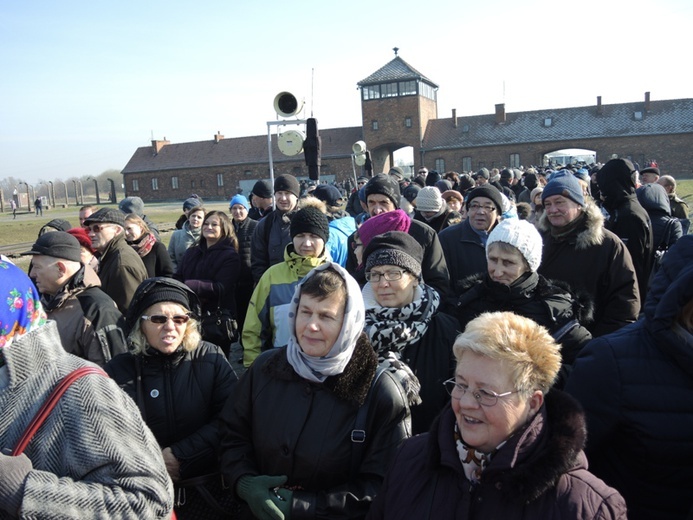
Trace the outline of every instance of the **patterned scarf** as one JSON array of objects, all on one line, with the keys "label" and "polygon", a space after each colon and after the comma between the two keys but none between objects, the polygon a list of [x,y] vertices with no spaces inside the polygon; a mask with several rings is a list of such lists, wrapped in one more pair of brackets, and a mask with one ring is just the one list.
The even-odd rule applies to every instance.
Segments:
[{"label": "patterned scarf", "polygon": [[436,291],[422,283],[415,290],[414,301],[400,308],[382,307],[377,303],[371,284],[367,283],[363,290],[363,296],[366,307],[366,325],[364,329],[380,356],[390,351],[401,353],[403,349],[418,342],[426,333],[430,321],[437,311],[440,304],[440,297]]},{"label": "patterned scarf", "polygon": [[13,264],[7,261],[0,261],[0,366],[5,364],[2,348],[8,348],[14,340],[46,322],[46,315],[40,303],[40,297],[34,285],[23,271]]},{"label": "patterned scarf", "polygon": [[491,458],[491,454],[487,454],[477,451],[473,448],[465,444],[459,433],[458,425],[455,423],[454,431],[454,435],[457,451],[465,473],[465,475],[472,484],[480,483],[482,471],[489,465]]},{"label": "patterned scarf", "polygon": [[151,233],[147,233],[135,241],[128,242],[131,247],[133,247],[140,257],[145,257],[151,250],[153,246],[157,241],[155,236]]}]

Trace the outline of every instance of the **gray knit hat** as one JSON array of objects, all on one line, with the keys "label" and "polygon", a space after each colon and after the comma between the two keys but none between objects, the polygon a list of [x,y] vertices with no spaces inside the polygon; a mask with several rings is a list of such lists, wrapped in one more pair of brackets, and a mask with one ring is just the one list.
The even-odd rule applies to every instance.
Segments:
[{"label": "gray knit hat", "polygon": [[423,188],[419,191],[415,201],[416,206],[419,211],[430,212],[437,212],[441,210],[445,203],[442,198],[441,193],[437,187],[429,186]]},{"label": "gray knit hat", "polygon": [[421,265],[424,253],[422,248],[415,239],[408,234],[400,231],[391,231],[375,237],[371,241],[364,252],[364,256],[366,259],[366,272],[369,272],[373,267],[383,265],[392,265],[400,267],[417,277],[421,277]]}]

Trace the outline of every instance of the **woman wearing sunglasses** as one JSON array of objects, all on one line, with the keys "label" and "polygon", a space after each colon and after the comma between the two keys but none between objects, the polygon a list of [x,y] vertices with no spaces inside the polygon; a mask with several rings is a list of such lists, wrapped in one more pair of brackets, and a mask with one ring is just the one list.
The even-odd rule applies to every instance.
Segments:
[{"label": "woman wearing sunglasses", "polygon": [[126,316],[126,331],[130,352],[115,357],[106,367],[106,371],[137,404],[144,419],[159,443],[168,472],[176,487],[176,497],[178,518],[214,518],[212,512],[206,510],[206,503],[195,490],[183,487],[188,478],[206,476],[204,484],[213,495],[222,495],[216,451],[219,444],[218,416],[231,393],[237,377],[219,347],[201,340],[197,318],[201,311],[198,297],[184,284],[168,277],[146,279],[137,289]]},{"label": "woman wearing sunglasses", "polygon": [[407,364],[418,378],[421,385],[420,395],[422,403],[412,408],[412,427],[415,434],[428,431],[431,423],[448,401],[448,397],[441,383],[452,375],[454,364],[451,347],[457,334],[457,321],[449,315],[438,312],[440,301],[439,293],[421,281],[421,263],[424,254],[423,250],[413,237],[401,231],[390,231],[372,239],[364,251],[366,284],[362,292],[366,308],[366,325],[364,329],[381,359],[394,356]]},{"label": "woman wearing sunglasses", "polygon": [[586,437],[585,417],[576,401],[566,394],[551,388],[561,364],[560,348],[544,328],[527,318],[505,312],[483,314],[470,322],[455,342],[453,349],[457,364],[453,378],[445,382],[451,400],[429,432],[406,442],[391,466],[367,519],[505,519],[626,519],[626,504],[618,492],[588,472],[583,448]]}]

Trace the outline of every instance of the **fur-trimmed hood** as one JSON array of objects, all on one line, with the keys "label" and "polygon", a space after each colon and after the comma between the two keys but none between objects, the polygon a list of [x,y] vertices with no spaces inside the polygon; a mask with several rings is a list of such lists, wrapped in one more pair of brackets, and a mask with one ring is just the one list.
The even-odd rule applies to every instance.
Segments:
[{"label": "fur-trimmed hood", "polygon": [[[547,395],[540,411],[525,428],[516,433],[494,456],[482,475],[481,485],[492,485],[501,490],[502,495],[510,502],[529,504],[557,486],[561,476],[575,469],[587,469],[586,458],[583,451],[587,434],[583,411],[578,402],[569,395],[557,390],[553,390]],[[443,455],[441,448],[457,457],[452,433],[455,421],[455,417],[449,404],[434,423],[430,431],[428,464],[433,468],[451,463],[451,459]],[[461,462],[454,460],[460,472]]]},{"label": "fur-trimmed hood", "polygon": [[[584,216],[578,218],[583,218],[584,222],[578,226],[579,227],[564,239],[574,241],[576,249],[585,249],[592,246],[602,244],[604,237],[604,217],[600,210],[595,203],[590,201],[586,203],[583,209]],[[536,224],[539,231],[545,234],[550,234],[551,230],[551,226],[547,216],[546,211],[544,211]]]},{"label": "fur-trimmed hood", "polygon": [[[341,374],[329,377],[324,381],[323,386],[339,398],[361,406],[365,401],[378,365],[378,358],[366,335],[362,333],[359,337],[355,348],[352,357]],[[261,369],[273,378],[285,380],[300,380],[300,377],[289,363],[286,354],[286,348],[282,347],[274,350],[271,357]]]}]

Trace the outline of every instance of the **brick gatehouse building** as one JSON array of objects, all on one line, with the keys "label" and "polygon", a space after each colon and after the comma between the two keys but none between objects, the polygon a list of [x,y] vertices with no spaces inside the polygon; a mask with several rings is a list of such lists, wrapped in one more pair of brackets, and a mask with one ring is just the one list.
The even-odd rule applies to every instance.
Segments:
[{"label": "brick gatehouse building", "polygon": [[[437,85],[397,56],[393,60],[357,84],[361,94],[362,126],[320,130],[322,158],[321,179],[342,181],[353,176],[352,145],[359,140],[365,141],[372,155],[375,173],[388,170],[393,163],[393,152],[404,147],[413,147],[414,169],[423,166],[440,171],[472,171],[483,167],[545,165],[545,155],[562,149],[583,149],[593,151],[597,161],[604,162],[614,156],[627,157],[641,165],[655,159],[663,173],[688,178],[693,171],[693,99],[652,101],[648,91],[639,102],[603,105],[599,96],[593,106],[509,113],[503,104],[497,104],[491,114],[459,117],[453,109],[451,117],[439,118],[437,107]],[[185,143],[171,143],[165,139],[152,141],[151,146],[138,148],[123,170],[126,196],[138,195],[145,201],[182,200],[194,192],[204,199],[217,200],[229,199],[240,189],[247,193],[257,179],[269,178],[269,162],[266,135],[228,138],[218,133],[211,140]],[[302,154],[291,157],[281,155],[272,132],[274,175],[289,173],[307,179],[308,171]]]}]

